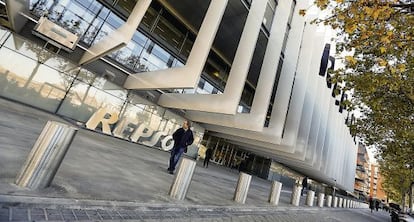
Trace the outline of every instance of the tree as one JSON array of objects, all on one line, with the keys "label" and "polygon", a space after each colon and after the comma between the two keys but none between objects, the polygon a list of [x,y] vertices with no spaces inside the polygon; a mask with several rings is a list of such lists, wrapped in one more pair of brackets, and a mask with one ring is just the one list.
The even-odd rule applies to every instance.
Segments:
[{"label": "tree", "polygon": [[[352,90],[352,96],[349,102],[348,109],[358,109],[362,115],[351,127],[351,132],[361,138],[366,145],[374,145],[378,150],[381,169],[386,181],[384,186],[390,194],[399,194],[398,189],[406,186],[401,181],[401,177],[414,179],[412,170],[400,175],[405,165],[414,166],[412,161],[405,159],[414,156],[414,0],[316,0],[315,5],[322,10],[330,11],[329,16],[325,18],[318,18],[314,22],[326,24],[338,31],[336,48],[338,55],[348,54],[343,59],[345,67],[333,72],[335,82],[345,82],[344,90]],[[301,10],[300,14],[304,15],[307,10]]]}]

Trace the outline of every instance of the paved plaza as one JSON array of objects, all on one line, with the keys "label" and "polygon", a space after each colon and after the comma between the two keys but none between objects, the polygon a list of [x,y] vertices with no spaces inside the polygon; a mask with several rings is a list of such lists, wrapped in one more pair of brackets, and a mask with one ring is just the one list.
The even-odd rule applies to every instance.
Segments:
[{"label": "paved plaza", "polygon": [[271,182],[257,177],[253,177],[245,204],[238,204],[232,200],[239,173],[237,170],[211,164],[209,168],[202,168],[202,160],[198,161],[186,199],[179,202],[169,197],[168,192],[175,176],[167,173],[169,152],[147,147],[84,129],[79,130],[50,187],[44,189],[32,190],[16,186],[14,182],[18,173],[47,120],[66,121],[53,115],[16,103],[0,98],[0,221],[167,221],[380,221],[389,220],[389,215],[384,212],[370,213],[368,209],[350,209],[306,207],[304,196],[297,208],[290,204],[291,187],[282,188],[279,206],[273,206],[267,203]]}]

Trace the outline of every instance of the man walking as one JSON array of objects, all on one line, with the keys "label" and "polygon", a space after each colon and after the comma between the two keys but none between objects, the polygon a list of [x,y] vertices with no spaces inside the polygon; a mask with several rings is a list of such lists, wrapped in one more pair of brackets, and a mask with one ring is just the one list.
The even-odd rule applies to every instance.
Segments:
[{"label": "man walking", "polygon": [[183,152],[187,152],[187,146],[191,145],[192,144],[194,140],[193,133],[190,128],[191,124],[188,120],[184,120],[182,128],[177,129],[173,134],[174,145],[172,150],[171,151],[171,155],[169,163],[168,172],[173,175],[176,166]]},{"label": "man walking", "polygon": [[206,168],[208,168],[209,162],[212,156],[212,151],[214,151],[210,148],[208,148],[205,153],[205,157],[204,159],[203,166]]}]

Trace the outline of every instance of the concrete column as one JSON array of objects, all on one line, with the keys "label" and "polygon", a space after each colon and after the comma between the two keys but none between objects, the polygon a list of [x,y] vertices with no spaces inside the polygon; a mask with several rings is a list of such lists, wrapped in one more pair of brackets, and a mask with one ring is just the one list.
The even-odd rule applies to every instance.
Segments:
[{"label": "concrete column", "polygon": [[331,207],[332,205],[332,196],[331,195],[327,195],[326,204],[327,207]]},{"label": "concrete column", "polygon": [[318,207],[323,207],[324,205],[324,200],[325,194],[323,193],[319,193],[318,196]]},{"label": "concrete column", "polygon": [[335,196],[333,200],[333,206],[334,208],[338,207],[338,197]]},{"label": "concrete column", "polygon": [[277,181],[273,181],[269,197],[268,202],[274,205],[278,205],[280,196],[280,194],[282,187],[282,183],[281,183]]},{"label": "concrete column", "polygon": [[313,206],[314,199],[315,193],[314,191],[310,190],[307,192],[306,205],[311,206]]},{"label": "concrete column", "polygon": [[124,84],[124,88],[131,89],[150,89],[173,88],[194,88],[197,84],[205,64],[212,45],[226,8],[228,0],[211,0],[209,6],[199,29],[190,53],[186,62],[185,66],[181,67],[137,73],[128,76]]},{"label": "concrete column", "polygon": [[251,181],[251,175],[241,172],[240,171],[239,178],[237,184],[236,190],[235,191],[233,200],[236,202],[244,204],[246,200],[250,183]]},{"label": "concrete column", "polygon": [[342,203],[343,205],[343,198],[339,198],[339,199],[338,203],[339,201],[338,206],[340,208],[344,207],[343,206]]},{"label": "concrete column", "polygon": [[16,179],[16,183],[18,186],[27,187],[32,189],[43,188],[49,186],[61,164],[61,163],[77,132],[77,129],[71,126],[58,122],[52,121],[48,121],[42,131],[30,152],[29,155],[19,173]]},{"label": "concrete column", "polygon": [[295,185],[293,188],[291,199],[291,204],[295,206],[299,206],[300,199],[302,187],[301,185]]},{"label": "concrete column", "polygon": [[[169,93],[164,93],[159,97],[158,104],[165,107],[194,110],[235,115],[239,104],[240,99],[250,67],[257,41],[262,25],[267,4],[267,0],[256,0],[252,2],[234,57],[229,73],[224,91],[222,94],[191,94]],[[168,82],[168,88],[181,88],[179,87],[174,87]],[[178,77],[173,74],[171,81]],[[186,76],[179,76],[183,79],[189,78]],[[191,87],[196,86],[197,82],[195,82]],[[163,78],[160,82],[166,82]]]},{"label": "concrete column", "polygon": [[177,173],[171,186],[169,191],[169,195],[173,198],[179,200],[183,200],[185,197],[187,193],[194,171],[196,165],[196,161],[187,158],[183,158],[180,165]]}]

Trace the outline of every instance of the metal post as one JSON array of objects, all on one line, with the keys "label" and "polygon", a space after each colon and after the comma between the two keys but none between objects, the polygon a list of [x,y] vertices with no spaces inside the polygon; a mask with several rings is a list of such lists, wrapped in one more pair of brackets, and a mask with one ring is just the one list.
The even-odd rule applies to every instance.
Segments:
[{"label": "metal post", "polygon": [[296,184],[293,188],[293,190],[291,198],[291,204],[295,206],[299,206],[300,198],[302,187],[300,184]]},{"label": "metal post", "polygon": [[311,206],[313,206],[314,199],[315,193],[315,191],[310,190],[307,192],[306,205]]},{"label": "metal post", "polygon": [[18,175],[15,182],[18,186],[31,188],[32,189],[45,188],[49,186],[61,164],[66,153],[72,142],[74,137],[77,133],[77,129],[71,126],[55,121],[48,121],[34,145]]},{"label": "metal post", "polygon": [[180,165],[177,173],[171,186],[169,191],[169,195],[173,198],[179,200],[183,200],[185,197],[187,193],[194,171],[196,165],[196,161],[187,158],[183,158]]},{"label": "metal post", "polygon": [[331,207],[332,205],[332,196],[331,195],[327,195],[326,205],[327,207]]},{"label": "metal post", "polygon": [[241,172],[240,171],[239,178],[237,184],[237,186],[235,191],[233,200],[236,202],[244,204],[246,200],[249,187],[251,180],[251,175]]},{"label": "metal post", "polygon": [[274,205],[278,205],[280,196],[281,189],[283,184],[277,181],[273,181],[269,197],[268,202]]},{"label": "metal post", "polygon": [[333,206],[334,208],[338,207],[338,197],[334,196],[333,202]]},{"label": "metal post", "polygon": [[318,207],[323,207],[324,205],[324,198],[325,194],[323,193],[319,193],[318,196]]}]

